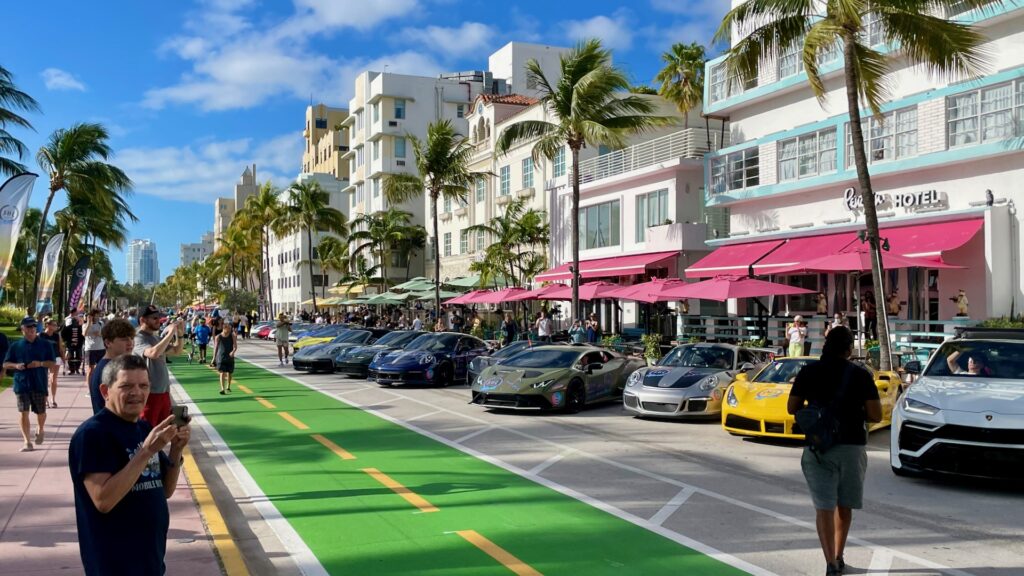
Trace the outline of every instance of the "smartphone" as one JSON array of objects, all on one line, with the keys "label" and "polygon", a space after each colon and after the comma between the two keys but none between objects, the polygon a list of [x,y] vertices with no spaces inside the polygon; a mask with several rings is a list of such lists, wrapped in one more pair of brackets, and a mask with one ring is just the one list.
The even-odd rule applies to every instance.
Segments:
[{"label": "smartphone", "polygon": [[188,407],[185,405],[172,406],[172,413],[174,416],[174,425],[177,427],[181,427],[187,425],[191,419],[188,413]]}]

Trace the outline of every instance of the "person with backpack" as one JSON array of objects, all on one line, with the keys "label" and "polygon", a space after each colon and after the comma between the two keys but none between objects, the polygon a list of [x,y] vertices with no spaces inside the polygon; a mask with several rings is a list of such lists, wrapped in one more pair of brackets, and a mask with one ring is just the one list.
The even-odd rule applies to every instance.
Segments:
[{"label": "person with backpack", "polygon": [[867,462],[866,448],[868,423],[881,421],[882,409],[877,388],[869,371],[850,361],[854,346],[854,336],[848,328],[841,326],[831,329],[824,343],[820,360],[806,365],[798,374],[791,390],[787,405],[788,412],[794,415],[805,435],[805,446],[801,461],[801,466],[816,512],[817,533],[827,563],[826,576],[839,576],[845,569],[844,551],[852,519],[852,510],[863,508],[863,491]]}]

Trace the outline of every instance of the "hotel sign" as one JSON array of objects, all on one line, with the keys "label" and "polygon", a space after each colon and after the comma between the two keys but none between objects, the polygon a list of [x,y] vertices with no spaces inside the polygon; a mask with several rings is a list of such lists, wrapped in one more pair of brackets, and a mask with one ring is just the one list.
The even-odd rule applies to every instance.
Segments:
[{"label": "hotel sign", "polygon": [[[935,189],[924,191],[892,194],[888,193],[880,193],[875,195],[875,202],[876,208],[901,208],[908,211],[923,208],[945,206],[944,195]],[[845,190],[843,198],[847,211],[863,211],[863,197],[851,186]]]}]

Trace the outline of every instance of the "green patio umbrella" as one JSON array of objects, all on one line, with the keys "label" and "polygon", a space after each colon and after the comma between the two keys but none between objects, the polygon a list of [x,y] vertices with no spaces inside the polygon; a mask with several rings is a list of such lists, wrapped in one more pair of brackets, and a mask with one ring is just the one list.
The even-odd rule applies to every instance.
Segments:
[{"label": "green patio umbrella", "polygon": [[433,281],[424,277],[417,277],[393,287],[393,290],[399,290],[409,292],[418,292],[433,289],[434,285]]},{"label": "green patio umbrella", "polygon": [[[432,288],[425,291],[413,293],[414,299],[417,300],[431,300],[436,296],[434,291]],[[442,289],[440,292],[440,299],[447,299],[461,295],[461,292],[455,292]]]},{"label": "green patio umbrella", "polygon": [[350,299],[342,302],[340,304],[344,305],[353,306],[364,305],[368,301],[365,299]]}]

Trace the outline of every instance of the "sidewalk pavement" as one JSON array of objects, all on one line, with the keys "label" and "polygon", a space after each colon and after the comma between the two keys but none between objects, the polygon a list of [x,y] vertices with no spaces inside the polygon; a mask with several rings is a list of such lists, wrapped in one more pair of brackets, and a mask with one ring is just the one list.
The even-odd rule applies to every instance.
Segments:
[{"label": "sidewalk pavement", "polygon": [[[68,443],[77,426],[92,414],[85,378],[78,376],[61,376],[57,396],[58,408],[48,408],[45,443],[28,453],[18,452],[23,445],[15,396],[10,388],[0,393],[0,555],[5,576],[24,575],[39,576],[53,574],[70,575],[83,573],[78,546],[73,490],[68,465]],[[221,567],[183,473],[175,494],[169,501],[170,515],[166,561],[168,575],[222,576]],[[33,436],[35,429],[35,415],[30,414]]]}]

